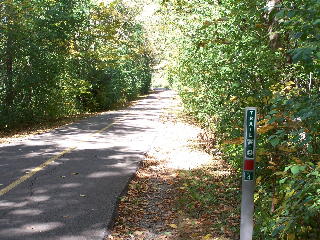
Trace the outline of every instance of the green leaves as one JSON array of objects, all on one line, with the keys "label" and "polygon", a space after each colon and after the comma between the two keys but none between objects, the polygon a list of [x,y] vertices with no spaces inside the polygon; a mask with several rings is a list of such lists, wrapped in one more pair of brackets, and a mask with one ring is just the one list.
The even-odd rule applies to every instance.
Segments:
[{"label": "green leaves", "polygon": [[[319,172],[319,168],[310,162],[298,165],[291,165],[285,168],[286,176],[283,180],[279,181],[278,193],[282,200],[281,204],[278,205],[273,217],[272,224],[274,226],[273,235],[275,237],[283,239],[293,235],[302,239],[309,238],[313,238],[318,235],[317,223],[316,222],[317,216],[320,209],[320,200],[318,192],[320,185]],[[308,225],[308,231],[304,230]],[[299,222],[300,224],[297,228]]]},{"label": "green leaves", "polygon": [[295,175],[305,170],[306,168],[306,166],[300,165],[292,165],[294,166],[289,166],[285,168],[285,171],[288,171],[290,168],[291,173],[294,175]]},{"label": "green leaves", "polygon": [[292,51],[293,58],[292,56],[292,58],[295,63],[299,62],[300,61],[308,63],[312,62],[312,58],[316,49],[315,47],[311,47],[307,48],[299,48]]},{"label": "green leaves", "polygon": [[313,25],[320,25],[320,19],[316,19],[313,23]]},{"label": "green leaves", "polygon": [[275,137],[276,136],[270,136],[274,138],[270,139],[270,142],[273,147],[277,146],[280,142],[280,139]]},{"label": "green leaves", "polygon": [[294,173],[294,175],[297,174],[305,169],[305,168],[306,167],[302,166],[294,165],[296,166],[292,166],[290,169],[293,175]]}]

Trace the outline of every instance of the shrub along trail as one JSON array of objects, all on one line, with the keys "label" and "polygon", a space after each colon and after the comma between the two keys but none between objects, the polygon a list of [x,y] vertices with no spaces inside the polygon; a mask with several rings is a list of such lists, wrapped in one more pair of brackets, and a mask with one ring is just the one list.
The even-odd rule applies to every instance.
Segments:
[{"label": "shrub along trail", "polygon": [[158,135],[135,177],[131,182],[128,188],[128,192],[120,199],[118,215],[111,233],[106,239],[120,240],[173,239],[225,240],[238,238],[239,218],[239,180],[233,170],[222,158],[220,153],[215,149],[215,154],[208,154],[203,149],[203,145],[208,146],[209,140],[205,138],[202,130],[189,121],[187,116],[182,114],[179,101],[176,97],[169,102],[168,107],[160,119],[163,131]]}]

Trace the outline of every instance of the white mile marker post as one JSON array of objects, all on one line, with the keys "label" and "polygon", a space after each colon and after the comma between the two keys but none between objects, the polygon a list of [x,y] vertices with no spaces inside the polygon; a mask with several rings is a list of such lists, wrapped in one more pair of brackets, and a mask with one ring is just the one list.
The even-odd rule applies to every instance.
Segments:
[{"label": "white mile marker post", "polygon": [[244,130],[244,160],[243,164],[242,185],[241,211],[240,237],[240,240],[252,240],[253,234],[253,222],[254,202],[254,198],[255,178],[254,173],[255,167],[256,145],[256,133],[257,111],[257,107],[245,107]]}]

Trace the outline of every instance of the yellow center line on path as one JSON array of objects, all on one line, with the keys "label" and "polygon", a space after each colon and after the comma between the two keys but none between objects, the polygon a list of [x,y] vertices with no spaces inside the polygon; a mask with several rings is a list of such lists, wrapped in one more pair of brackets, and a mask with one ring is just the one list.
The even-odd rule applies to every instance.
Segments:
[{"label": "yellow center line on path", "polygon": [[[28,173],[25,175],[24,175],[15,181],[10,184],[6,187],[0,190],[0,196],[2,196],[4,195],[25,181],[30,178],[38,172],[42,170],[49,165],[60,158],[64,155],[71,152],[77,148],[78,147],[71,147],[63,151],[57,155],[51,158],[45,162],[38,166],[34,168]],[[114,121],[105,127],[93,133],[92,135],[103,132],[113,126],[114,123],[115,125],[115,121]]]},{"label": "yellow center line on path", "polygon": [[25,181],[50,164],[64,155],[70,152],[76,148],[77,147],[72,147],[68,149],[53,157],[48,160],[40,165],[31,170],[30,172],[23,176],[6,187],[1,190],[0,192],[0,196],[4,195],[5,194],[17,186]]},{"label": "yellow center line on path", "polygon": [[104,131],[108,129],[116,123],[118,121],[114,121],[110,123],[110,124],[103,128],[93,133],[92,135],[103,132]]}]

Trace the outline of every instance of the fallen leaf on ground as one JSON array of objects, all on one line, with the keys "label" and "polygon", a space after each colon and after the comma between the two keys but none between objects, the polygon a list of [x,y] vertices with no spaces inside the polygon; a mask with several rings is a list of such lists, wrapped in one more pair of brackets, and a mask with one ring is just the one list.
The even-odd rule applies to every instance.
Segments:
[{"label": "fallen leaf on ground", "polygon": [[170,224],[169,226],[172,228],[177,229],[177,225],[175,224]]}]

